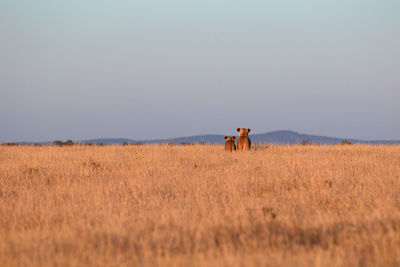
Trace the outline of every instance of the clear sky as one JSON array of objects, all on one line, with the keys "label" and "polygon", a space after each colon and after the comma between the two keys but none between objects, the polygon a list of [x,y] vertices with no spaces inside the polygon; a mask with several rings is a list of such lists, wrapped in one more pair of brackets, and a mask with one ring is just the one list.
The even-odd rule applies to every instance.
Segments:
[{"label": "clear sky", "polygon": [[126,1],[118,0],[45,0],[0,0],[0,141],[36,141],[123,137],[135,139],[145,139],[174,137],[213,133],[231,135],[237,127],[251,128],[256,133],[278,130],[293,130],[304,133],[341,137],[371,139],[400,139],[400,0],[285,0],[263,1],[245,0],[159,0]]}]

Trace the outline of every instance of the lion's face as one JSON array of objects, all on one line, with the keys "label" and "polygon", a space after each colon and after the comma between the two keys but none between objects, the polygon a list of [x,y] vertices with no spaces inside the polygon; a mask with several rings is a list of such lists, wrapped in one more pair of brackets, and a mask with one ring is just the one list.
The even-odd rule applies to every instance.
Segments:
[{"label": "lion's face", "polygon": [[249,127],[248,129],[244,128],[237,128],[237,132],[239,133],[239,136],[248,136],[249,133],[251,129]]},{"label": "lion's face", "polygon": [[233,141],[234,142],[236,138],[236,136],[230,136],[232,137],[227,136],[223,137],[225,138],[225,142]]}]

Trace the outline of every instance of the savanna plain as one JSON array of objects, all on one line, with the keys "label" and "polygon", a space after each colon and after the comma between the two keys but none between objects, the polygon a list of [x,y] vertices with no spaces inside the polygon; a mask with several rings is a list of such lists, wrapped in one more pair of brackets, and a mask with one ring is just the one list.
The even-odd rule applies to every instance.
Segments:
[{"label": "savanna plain", "polygon": [[81,146],[76,145],[68,147],[0,146],[0,266],[400,266],[400,146],[341,145],[321,146],[279,145],[258,146],[256,151],[227,153],[220,145],[203,145],[175,146],[169,145]]}]

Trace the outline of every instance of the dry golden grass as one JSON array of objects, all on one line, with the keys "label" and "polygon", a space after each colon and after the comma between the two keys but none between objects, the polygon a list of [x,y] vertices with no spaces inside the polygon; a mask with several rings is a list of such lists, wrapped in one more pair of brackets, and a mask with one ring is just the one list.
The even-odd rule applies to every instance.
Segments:
[{"label": "dry golden grass", "polygon": [[270,146],[260,151],[225,153],[222,146],[186,146],[151,145],[147,146],[59,147],[0,147],[0,266],[264,266],[400,266],[400,147],[355,145],[347,146]]}]

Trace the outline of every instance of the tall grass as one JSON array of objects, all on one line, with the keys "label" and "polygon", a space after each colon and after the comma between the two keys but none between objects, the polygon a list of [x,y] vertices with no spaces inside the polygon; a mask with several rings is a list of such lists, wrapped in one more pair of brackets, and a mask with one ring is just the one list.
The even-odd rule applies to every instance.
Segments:
[{"label": "tall grass", "polygon": [[257,151],[226,153],[222,146],[187,146],[148,145],[142,146],[0,147],[0,266],[268,266],[400,266],[400,146],[269,146]]}]

